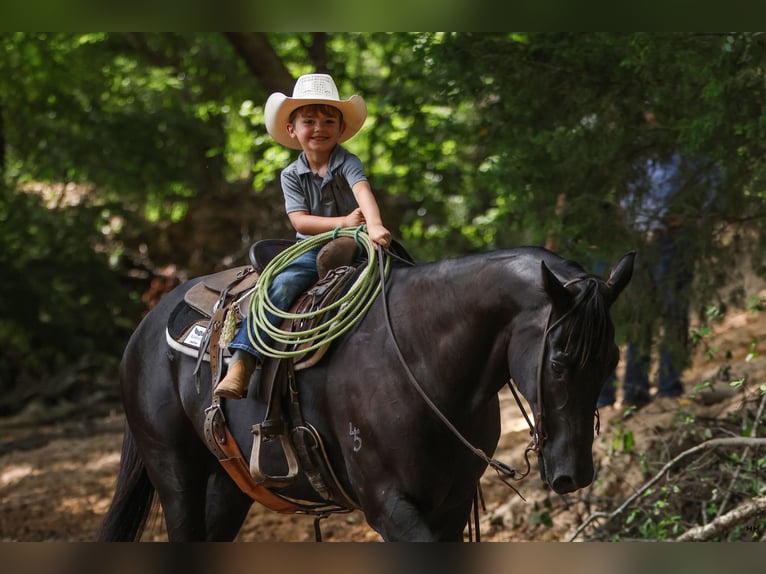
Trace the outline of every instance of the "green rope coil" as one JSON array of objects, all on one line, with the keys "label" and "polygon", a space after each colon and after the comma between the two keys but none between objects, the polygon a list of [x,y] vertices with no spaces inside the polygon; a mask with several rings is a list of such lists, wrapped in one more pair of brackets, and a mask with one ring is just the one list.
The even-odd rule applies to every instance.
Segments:
[{"label": "green rope coil", "polygon": [[[364,225],[354,228],[340,228],[302,240],[277,255],[266,267],[261,274],[251,300],[249,313],[252,324],[248,332],[250,342],[266,356],[278,358],[296,357],[317,349],[346,333],[367,311],[381,290],[381,285],[376,246],[367,233]],[[268,297],[268,290],[274,277],[282,271],[297,257],[338,237],[353,237],[359,246],[365,250],[367,255],[366,267],[348,291],[334,303],[316,311],[295,314],[279,310]],[[266,315],[267,311],[280,318],[279,325],[284,319],[305,320],[327,312],[330,316],[312,329],[288,331],[271,324]],[[261,330],[278,343],[293,346],[303,346],[300,350],[280,350],[263,341]],[[390,257],[386,257],[384,272],[387,277],[390,267]]]}]

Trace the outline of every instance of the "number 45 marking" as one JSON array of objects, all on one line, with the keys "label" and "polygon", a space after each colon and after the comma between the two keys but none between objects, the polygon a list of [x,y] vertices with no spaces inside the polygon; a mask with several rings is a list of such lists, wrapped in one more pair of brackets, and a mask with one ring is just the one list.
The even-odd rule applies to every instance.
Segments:
[{"label": "number 45 marking", "polygon": [[360,431],[358,428],[354,427],[352,423],[349,423],[349,436],[353,437],[354,446],[353,448],[354,452],[358,452],[362,447],[362,441],[359,435]]}]

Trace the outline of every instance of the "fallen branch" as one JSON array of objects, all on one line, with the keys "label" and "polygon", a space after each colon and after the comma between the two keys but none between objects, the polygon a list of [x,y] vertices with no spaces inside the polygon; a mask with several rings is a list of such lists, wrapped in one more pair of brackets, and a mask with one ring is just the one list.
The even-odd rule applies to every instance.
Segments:
[{"label": "fallen branch", "polygon": [[681,453],[666,464],[653,478],[626,500],[614,511],[610,513],[598,512],[591,514],[575,531],[568,540],[574,541],[579,535],[590,523],[599,518],[605,518],[605,524],[622,514],[634,501],[655,484],[678,462],[701,451],[717,447],[756,446],[766,446],[766,438],[756,438],[737,437],[733,438],[719,438],[706,441]]},{"label": "fallen branch", "polygon": [[[716,519],[720,517],[724,514],[734,486],[739,478],[742,467],[740,464],[736,469],[730,483],[730,487],[726,490],[725,495],[721,503],[718,511],[716,515]],[[757,431],[766,403],[766,394],[763,394],[755,417],[753,421],[750,433],[753,437],[757,436]],[[749,456],[750,450],[749,446],[744,449],[741,458],[743,461]],[[743,419],[743,425],[746,423]]]},{"label": "fallen branch", "polygon": [[766,514],[766,496],[752,499],[742,504],[725,514],[717,518],[708,524],[692,528],[687,531],[675,539],[675,541],[702,541],[709,540],[719,534],[729,530],[733,527],[755,517],[760,517]]}]

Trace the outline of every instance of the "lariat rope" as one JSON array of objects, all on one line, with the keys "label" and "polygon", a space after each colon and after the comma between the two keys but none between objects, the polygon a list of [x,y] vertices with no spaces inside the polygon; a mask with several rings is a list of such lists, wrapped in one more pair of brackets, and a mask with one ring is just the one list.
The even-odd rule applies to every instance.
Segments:
[{"label": "lariat rope", "polygon": [[[277,358],[296,357],[317,349],[346,333],[367,311],[381,290],[381,277],[389,273],[391,257],[380,255],[380,267],[375,246],[363,225],[355,228],[337,228],[333,231],[322,233],[300,241],[278,254],[261,273],[250,303],[250,318],[252,325],[248,332],[251,343],[266,356]],[[367,263],[363,271],[347,292],[334,303],[317,310],[303,313],[290,313],[277,308],[268,297],[268,290],[275,276],[285,269],[296,258],[339,237],[353,237],[358,245],[367,253]],[[292,319],[295,330],[284,330],[280,328],[281,321],[274,325],[268,320],[267,311],[280,319]],[[326,313],[328,318],[315,327],[301,330],[299,326],[301,322]],[[271,337],[275,343],[287,345],[294,350],[281,350],[263,341],[262,331]]]}]

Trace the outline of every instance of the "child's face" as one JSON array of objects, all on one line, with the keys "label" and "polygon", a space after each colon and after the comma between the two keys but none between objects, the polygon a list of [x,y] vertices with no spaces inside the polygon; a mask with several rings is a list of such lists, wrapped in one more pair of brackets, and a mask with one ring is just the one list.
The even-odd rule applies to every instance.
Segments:
[{"label": "child's face", "polygon": [[339,115],[327,115],[322,112],[308,108],[298,108],[293,122],[287,125],[287,131],[292,139],[297,139],[304,151],[309,152],[321,152],[330,153],[339,140],[344,130],[344,126]]}]

